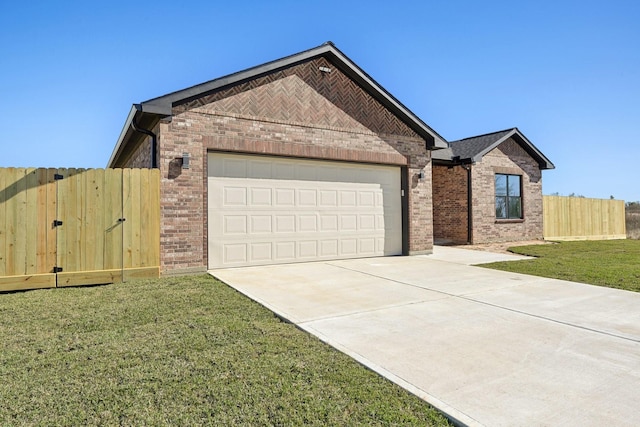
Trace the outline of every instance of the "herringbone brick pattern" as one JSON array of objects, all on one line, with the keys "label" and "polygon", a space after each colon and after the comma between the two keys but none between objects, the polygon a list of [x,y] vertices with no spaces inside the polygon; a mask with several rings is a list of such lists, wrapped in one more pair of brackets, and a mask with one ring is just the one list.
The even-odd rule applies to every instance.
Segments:
[{"label": "herringbone brick pattern", "polygon": [[[376,133],[420,138],[417,134],[404,123],[325,58],[318,58],[313,60],[251,80],[205,96],[176,107],[173,114],[187,111],[195,108],[239,114],[285,121],[348,129],[366,129]],[[319,72],[319,66],[333,69],[330,73]]]}]

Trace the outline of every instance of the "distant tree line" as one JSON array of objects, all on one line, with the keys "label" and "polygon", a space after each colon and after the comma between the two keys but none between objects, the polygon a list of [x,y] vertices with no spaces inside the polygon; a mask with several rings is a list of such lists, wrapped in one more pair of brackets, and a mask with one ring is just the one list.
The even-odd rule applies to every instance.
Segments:
[{"label": "distant tree line", "polygon": [[[585,198],[585,197],[586,196],[574,193],[573,193],[570,194],[566,196],[568,197]],[[550,194],[552,196],[560,196],[562,195],[558,192],[555,192]],[[613,198],[613,196],[610,197]]]}]

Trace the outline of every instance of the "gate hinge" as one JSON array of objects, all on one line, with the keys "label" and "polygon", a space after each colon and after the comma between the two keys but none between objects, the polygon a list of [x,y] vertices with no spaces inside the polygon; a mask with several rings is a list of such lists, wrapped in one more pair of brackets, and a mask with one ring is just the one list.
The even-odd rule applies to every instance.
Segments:
[{"label": "gate hinge", "polygon": [[63,221],[58,220],[54,220],[53,223],[53,227],[61,226],[63,225]]},{"label": "gate hinge", "polygon": [[53,268],[53,273],[58,273],[63,271],[63,268],[61,267],[56,266],[54,267]]},{"label": "gate hinge", "polygon": [[64,178],[62,174],[54,174],[54,180],[62,180]]}]

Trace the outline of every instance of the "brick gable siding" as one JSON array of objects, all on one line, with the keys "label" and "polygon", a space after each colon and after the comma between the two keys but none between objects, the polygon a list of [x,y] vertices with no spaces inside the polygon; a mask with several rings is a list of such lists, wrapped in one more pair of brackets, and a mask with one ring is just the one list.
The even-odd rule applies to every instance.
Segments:
[{"label": "brick gable siding", "polygon": [[[139,144],[127,159],[122,162],[127,168],[151,168],[151,137],[145,137],[143,141]],[[157,126],[153,132],[157,134],[158,130]]]},{"label": "brick gable siding", "polygon": [[[231,112],[257,118],[267,118],[305,125],[311,124],[321,127],[335,127],[353,130],[359,129],[379,134],[397,135],[420,138],[415,132],[360,87],[325,58],[318,58],[270,74],[188,102],[176,107],[174,113],[179,113],[200,107],[206,110]],[[332,72],[326,73],[319,71],[320,67],[330,68]]]},{"label": "brick gable siding", "polygon": [[[161,182],[161,268],[165,274],[206,270],[207,263],[207,151],[220,151],[397,165],[402,167],[408,186],[405,193],[408,200],[408,253],[429,253],[432,248],[432,204],[430,155],[423,140],[415,132],[326,60],[320,57],[174,107],[172,120],[168,123],[161,123],[158,130]],[[184,151],[190,154],[190,169],[182,169],[180,160]],[[317,69],[321,66],[332,68],[331,73],[322,73]],[[424,168],[426,179],[418,180],[418,174]],[[133,159],[145,160],[141,150]]]}]

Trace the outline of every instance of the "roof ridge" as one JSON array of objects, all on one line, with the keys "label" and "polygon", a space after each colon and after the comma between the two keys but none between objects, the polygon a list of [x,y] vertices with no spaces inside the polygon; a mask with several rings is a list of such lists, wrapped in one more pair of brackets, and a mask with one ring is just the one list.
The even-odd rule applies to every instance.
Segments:
[{"label": "roof ridge", "polygon": [[465,141],[470,139],[474,139],[488,136],[510,131],[517,130],[517,127],[511,127],[513,128],[509,128],[498,131],[491,132],[479,135],[469,137],[453,141],[450,141],[450,143],[453,143]]},{"label": "roof ridge", "polygon": [[199,83],[194,84],[184,88],[172,91],[166,94],[143,101],[142,104],[150,104],[157,100],[176,94],[184,92],[190,89],[195,89],[199,87],[203,87],[212,83],[229,79],[235,76],[255,70],[290,59],[321,48],[326,46],[330,46],[337,50],[337,48],[333,42],[327,41],[317,46],[306,49],[297,53],[290,54],[277,59],[271,60],[261,64],[252,66],[227,74]]}]

